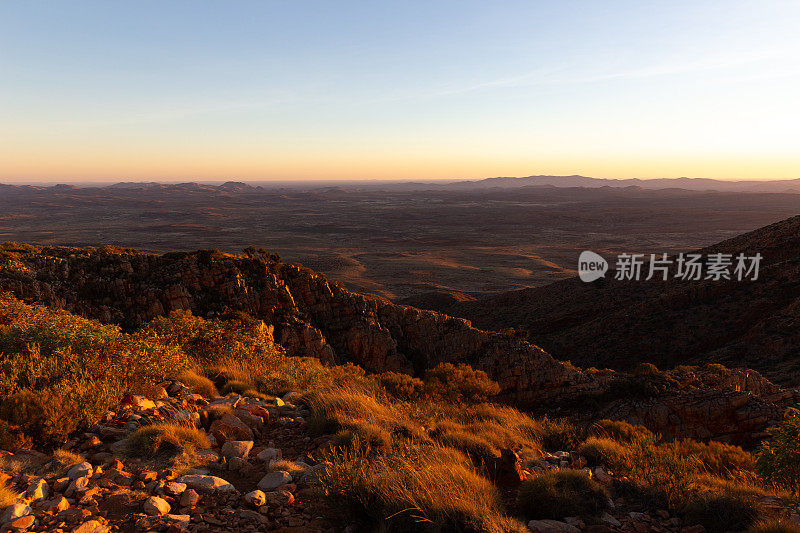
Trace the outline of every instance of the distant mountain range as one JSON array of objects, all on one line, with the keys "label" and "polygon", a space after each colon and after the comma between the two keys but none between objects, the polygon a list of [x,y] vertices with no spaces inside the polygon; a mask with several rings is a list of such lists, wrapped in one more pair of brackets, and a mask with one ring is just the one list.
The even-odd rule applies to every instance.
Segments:
[{"label": "distant mountain range", "polygon": [[[667,189],[677,189],[699,191],[788,193],[800,193],[800,179],[758,181],[754,180],[730,181],[705,178],[618,179],[595,178],[578,175],[561,176],[538,175],[525,177],[499,177],[476,180],[440,180],[418,181],[379,180],[285,181],[253,181],[245,183],[240,181],[212,182],[163,183],[157,182],[121,182],[113,184],[81,184],[80,187],[94,187],[112,189],[139,189],[156,190],[160,189],[211,190],[243,193],[273,189],[361,190],[365,189],[408,190],[460,190],[509,189],[533,187],[579,188],[635,188],[652,190]],[[0,185],[0,190],[57,188],[63,190],[77,187],[73,185]]]}]

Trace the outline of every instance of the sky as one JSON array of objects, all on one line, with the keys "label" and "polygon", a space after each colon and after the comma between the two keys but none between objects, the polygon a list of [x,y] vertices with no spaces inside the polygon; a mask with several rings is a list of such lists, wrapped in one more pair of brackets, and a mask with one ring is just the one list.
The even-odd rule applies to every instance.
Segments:
[{"label": "sky", "polygon": [[0,182],[163,180],[416,179],[575,174],[611,178],[706,177],[724,179],[800,179],[800,4],[797,0],[547,1],[243,1],[80,1],[0,0]]}]

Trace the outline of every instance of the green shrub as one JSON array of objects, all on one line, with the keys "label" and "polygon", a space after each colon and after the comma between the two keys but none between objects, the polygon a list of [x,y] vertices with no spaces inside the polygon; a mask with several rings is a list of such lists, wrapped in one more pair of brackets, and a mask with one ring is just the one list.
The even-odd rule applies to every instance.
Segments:
[{"label": "green shrub", "polygon": [[750,526],[758,516],[759,510],[753,498],[742,493],[734,492],[724,493],[705,493],[694,496],[683,503],[680,509],[686,524],[691,525],[699,524],[704,526],[709,533],[722,533],[733,530],[742,530]]},{"label": "green shrub", "polygon": [[517,504],[518,510],[528,519],[561,519],[568,516],[592,517],[601,514],[608,504],[608,496],[602,487],[581,471],[569,470],[557,470],[538,475],[523,481],[519,488]]},{"label": "green shrub", "polygon": [[756,453],[756,467],[758,472],[768,480],[783,485],[795,496],[800,495],[800,411],[789,408],[783,421],[776,426],[767,430],[770,437],[760,445]]},{"label": "green shrub", "polygon": [[431,395],[453,402],[471,402],[475,403],[484,401],[500,392],[500,388],[498,384],[490,379],[485,372],[473,369],[469,366],[464,364],[454,365],[450,363],[441,363],[426,372],[424,378],[426,389]]}]

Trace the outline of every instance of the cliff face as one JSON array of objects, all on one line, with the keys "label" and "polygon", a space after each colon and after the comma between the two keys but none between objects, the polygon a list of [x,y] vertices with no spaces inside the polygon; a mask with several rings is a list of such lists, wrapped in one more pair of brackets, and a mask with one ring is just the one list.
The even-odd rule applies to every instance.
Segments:
[{"label": "cliff face", "polygon": [[500,383],[505,394],[521,402],[539,402],[596,388],[596,380],[553,358],[541,349],[518,339],[473,328],[467,320],[396,304],[379,297],[350,292],[338,283],[301,266],[282,263],[266,255],[236,256],[207,252],[155,255],[140,253],[110,253],[88,249],[48,248],[6,260],[0,271],[0,290],[9,290],[21,298],[53,304],[84,316],[132,327],[177,309],[190,309],[194,314],[207,317],[233,311],[244,311],[275,326],[275,338],[290,355],[307,355],[329,362],[355,362],[369,371],[419,372],[440,362],[463,362],[483,370]]},{"label": "cliff face", "polygon": [[506,293],[480,300],[457,302],[435,308],[449,314],[468,318],[478,327],[497,330],[510,327],[525,329],[530,340],[558,358],[570,360],[582,366],[600,366],[626,370],[645,360],[665,369],[680,364],[718,362],[728,366],[755,368],[779,383],[796,386],[800,381],[797,369],[800,363],[800,261],[800,215],[698,251],[704,255],[716,253],[754,255],[759,252],[763,258],[757,281],[684,281],[673,279],[666,281],[618,281],[611,277],[588,284],[575,279],[564,280],[545,286]]},{"label": "cliff face", "polygon": [[[501,400],[546,411],[555,403],[582,402],[581,398],[602,398],[624,374],[582,372],[533,345],[513,337],[476,329],[467,320],[396,304],[379,297],[350,292],[340,284],[301,266],[283,263],[266,254],[234,256],[210,252],[154,254],[69,248],[26,249],[0,256],[0,291],[10,291],[21,299],[45,303],[67,309],[74,313],[131,328],[179,308],[207,318],[241,310],[274,326],[274,337],[290,355],[312,356],[331,363],[353,362],[374,373],[389,370],[418,374],[441,362],[463,362],[486,372],[502,386]],[[592,418],[607,417],[641,423],[668,436],[718,439],[747,445],[762,436],[765,428],[780,419],[785,406],[795,405],[800,398],[796,390],[779,388],[753,371],[727,373],[723,376],[699,370],[688,375],[670,375],[668,387],[644,398],[622,394],[590,410],[586,403],[571,411]]]}]

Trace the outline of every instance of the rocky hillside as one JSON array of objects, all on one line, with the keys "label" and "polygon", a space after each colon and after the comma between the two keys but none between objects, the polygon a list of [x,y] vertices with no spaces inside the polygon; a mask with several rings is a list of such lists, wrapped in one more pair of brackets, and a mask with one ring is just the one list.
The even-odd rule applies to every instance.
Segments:
[{"label": "rocky hillside", "polygon": [[759,279],[755,281],[615,281],[611,272],[602,280],[588,284],[573,278],[542,287],[507,293],[481,300],[454,302],[438,308],[444,312],[468,318],[478,327],[493,330],[516,328],[522,332],[522,336],[562,360],[570,360],[578,365],[628,369],[643,361],[654,363],[665,369],[676,365],[717,362],[734,367],[755,368],[777,382],[792,385],[800,383],[800,241],[800,217],[794,217],[698,251],[700,253],[761,254],[763,258]]},{"label": "rocky hillside", "polygon": [[[739,372],[725,382],[698,368],[688,379],[684,373],[661,381],[656,388],[628,391],[630,376],[605,372],[583,372],[571,365],[557,360],[540,348],[516,337],[477,329],[466,320],[439,313],[391,303],[379,297],[351,292],[324,276],[297,265],[283,263],[273,255],[251,249],[237,256],[210,251],[157,255],[110,248],[45,248],[6,244],[0,265],[0,287],[27,301],[43,303],[133,330],[155,317],[186,309],[201,317],[227,317],[242,313],[262,320],[272,328],[275,339],[289,355],[311,356],[329,364],[353,362],[370,372],[395,371],[419,376],[441,362],[465,363],[484,371],[501,385],[500,400],[546,413],[558,405],[568,415],[573,406],[589,399],[577,410],[590,417],[605,416],[633,421],[669,435],[719,439],[744,444],[755,442],[769,424],[779,419],[784,408],[796,404],[796,391],[777,388],[753,372]],[[602,343],[584,338],[584,342],[598,352],[605,350]],[[596,406],[596,411],[587,411],[586,405]]]},{"label": "rocky hillside", "polygon": [[36,248],[7,253],[0,267],[0,290],[10,291],[21,299],[54,305],[86,317],[133,328],[157,316],[184,309],[204,318],[242,311],[275,327],[275,339],[291,355],[306,355],[328,362],[353,362],[372,372],[391,370],[416,374],[441,362],[463,362],[485,371],[501,384],[503,391],[522,402],[541,402],[594,387],[594,381],[526,341],[473,328],[468,321],[438,313],[395,304],[383,298],[350,292],[338,283],[301,266],[283,263],[273,256],[251,250],[247,255],[235,256],[209,251],[157,255],[106,249]]}]

